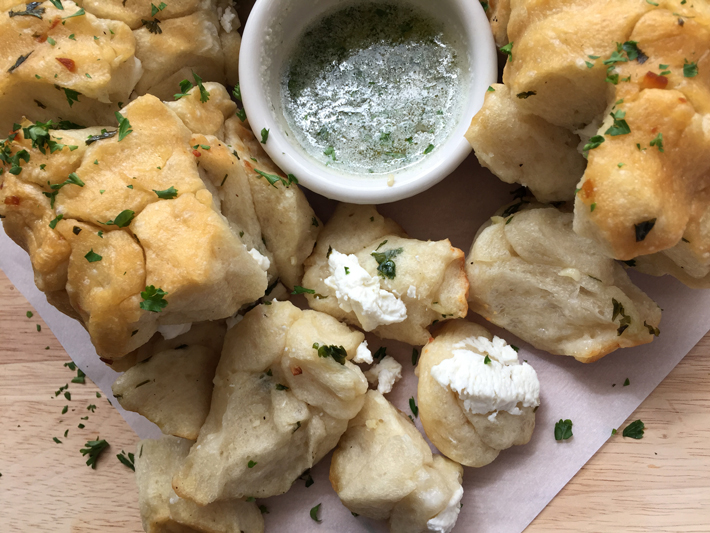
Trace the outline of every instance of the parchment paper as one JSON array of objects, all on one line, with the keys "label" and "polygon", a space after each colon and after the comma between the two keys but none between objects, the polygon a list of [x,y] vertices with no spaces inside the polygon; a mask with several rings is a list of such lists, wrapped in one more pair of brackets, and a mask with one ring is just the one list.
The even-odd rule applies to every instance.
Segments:
[{"label": "parchment paper", "polygon": [[[670,277],[656,278],[631,272],[632,279],[664,309],[660,337],[650,345],[614,352],[595,364],[584,365],[568,357],[553,356],[533,349],[512,335],[488,325],[489,329],[520,348],[520,356],[534,366],[541,381],[542,404],[537,413],[537,425],[531,443],[502,452],[495,462],[481,469],[466,468],[464,475],[464,504],[454,532],[520,533],[610,436],[686,354],[710,328],[710,292],[689,289]],[[381,207],[380,211],[400,223],[413,238],[437,240],[447,238],[467,253],[477,229],[501,205],[510,201],[512,187],[502,183],[478,165],[472,155],[456,172],[436,187],[414,198]],[[384,524],[361,517],[355,518],[339,501],[327,480],[330,460],[329,455],[311,471],[316,483],[307,489],[299,479],[287,494],[259,501],[270,511],[265,515],[267,532],[300,533],[307,531],[351,533],[388,531]],[[0,231],[0,267],[42,316],[72,358],[118,407],[109,387],[117,374],[99,361],[83,327],[47,304],[43,294],[35,288],[29,258]],[[392,341],[382,341],[369,334],[368,341],[373,351],[383,344],[403,366],[403,378],[388,397],[402,411],[409,413],[408,399],[416,394],[416,380],[411,362],[411,347]],[[160,433],[153,424],[133,413],[127,413],[119,408],[122,414],[140,437],[156,437]],[[554,423],[561,418],[573,420],[574,438],[562,443],[554,441]],[[323,220],[327,220],[336,204],[319,196],[308,193],[313,206]],[[309,516],[309,509],[321,502],[321,524],[314,523]],[[647,424],[648,433],[661,430]],[[630,386],[623,387],[625,378],[630,378]],[[468,319],[485,322],[472,314]]]}]

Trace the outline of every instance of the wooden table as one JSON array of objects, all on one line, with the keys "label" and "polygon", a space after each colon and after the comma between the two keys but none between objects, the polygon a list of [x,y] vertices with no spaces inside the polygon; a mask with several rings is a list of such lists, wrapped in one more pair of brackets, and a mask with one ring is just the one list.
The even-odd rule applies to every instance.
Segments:
[{"label": "wooden table", "polygon": [[[26,312],[35,311],[0,271],[0,483],[0,531],[11,533],[40,532],[103,533],[107,532],[136,533],[141,531],[133,473],[114,457],[121,449],[130,450],[137,438],[115,409],[96,395],[98,388],[87,379],[85,385],[69,383],[76,373],[63,366],[70,358],[37,314],[28,319]],[[648,428],[641,442],[614,436],[572,480],[527,529],[529,533],[557,531],[592,532],[710,532],[710,334],[706,336],[628,420],[642,419]],[[96,470],[86,467],[79,451],[86,441],[98,436],[107,440],[112,446],[102,457]],[[54,392],[68,382],[71,402]],[[97,406],[93,413],[86,409],[91,403]],[[70,406],[66,414],[61,414],[64,405]],[[57,445],[51,438],[56,437],[63,442]]]}]

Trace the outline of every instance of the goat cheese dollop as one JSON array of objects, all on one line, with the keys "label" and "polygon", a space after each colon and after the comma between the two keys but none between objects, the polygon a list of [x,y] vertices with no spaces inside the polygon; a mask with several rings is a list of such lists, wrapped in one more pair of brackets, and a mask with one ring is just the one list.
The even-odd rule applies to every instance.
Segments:
[{"label": "goat cheese dollop", "polygon": [[427,522],[427,527],[428,531],[438,533],[450,533],[453,529],[457,521],[461,506],[460,503],[463,496],[463,488],[459,487],[453,495],[445,509]]},{"label": "goat cheese dollop", "polygon": [[355,255],[348,255],[332,250],[328,259],[331,275],[323,281],[326,285],[335,290],[340,308],[347,312],[354,312],[364,331],[371,331],[381,325],[387,325],[402,322],[407,319],[407,310],[405,304],[391,292],[381,289],[380,280],[377,276],[371,276],[365,269],[360,266],[358,259]]},{"label": "goat cheese dollop", "polygon": [[[535,407],[539,405],[540,384],[535,370],[526,362],[519,363],[517,352],[502,339],[496,336],[491,340],[483,336],[468,338],[454,345],[453,356],[434,366],[431,370],[431,375],[441,386],[449,388],[457,393],[465,409],[472,414],[485,414],[501,411],[506,411],[514,415],[522,414],[518,404],[528,407]],[[491,360],[486,363],[486,356]]]},{"label": "goat cheese dollop", "polygon": [[402,375],[402,365],[390,356],[385,356],[382,361],[365,372],[364,375],[371,384],[377,383],[377,390],[382,394],[387,394],[391,391],[395,383],[401,379]]}]

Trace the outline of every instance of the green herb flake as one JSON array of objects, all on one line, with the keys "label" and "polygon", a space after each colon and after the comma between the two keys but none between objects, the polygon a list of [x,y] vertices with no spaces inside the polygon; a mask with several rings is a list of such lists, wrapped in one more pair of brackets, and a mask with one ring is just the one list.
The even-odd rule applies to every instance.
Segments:
[{"label": "green herb flake", "polygon": [[573,435],[572,428],[573,424],[571,420],[569,419],[564,420],[560,419],[555,425],[554,432],[555,440],[560,441],[566,440],[570,439]]},{"label": "green herb flake", "polygon": [[266,144],[268,140],[269,136],[269,129],[263,128],[261,131],[261,142],[262,144]]},{"label": "green herb flake", "polygon": [[86,13],[84,9],[82,8],[81,8],[73,14],[69,16],[65,17],[63,17],[63,20],[67,20],[73,18],[81,16],[84,16]]},{"label": "green herb flake", "polygon": [[122,450],[121,453],[116,455],[117,459],[125,466],[131,470],[135,472],[134,455],[133,453],[126,454],[126,452]]},{"label": "green herb flake", "polygon": [[120,228],[128,226],[131,222],[135,214],[133,210],[124,210],[114,219],[100,224],[107,225],[115,225]]},{"label": "green herb flake", "polygon": [[640,420],[636,420],[628,425],[623,431],[622,435],[625,437],[631,438],[639,440],[644,437],[645,424]]},{"label": "green herb flake", "polygon": [[508,58],[512,63],[513,57],[513,47],[514,43],[513,42],[509,42],[508,44],[500,48],[500,52],[508,56]]},{"label": "green herb flake", "polygon": [[99,440],[87,441],[84,448],[79,451],[84,456],[88,455],[89,456],[86,462],[87,466],[89,466],[93,469],[97,468],[96,467],[96,463],[103,451],[109,447],[109,443],[105,439]]},{"label": "green herb flake", "polygon": [[420,355],[417,349],[415,348],[413,348],[412,353],[412,365],[415,366],[418,364],[419,359]]},{"label": "green herb flake", "polygon": [[698,76],[698,69],[697,62],[689,62],[685,59],[683,70],[684,77],[688,78],[692,78]]},{"label": "green herb flake", "polygon": [[484,364],[489,365],[491,365],[491,360],[489,356],[487,354],[484,359]]},{"label": "green herb flake", "polygon": [[257,465],[258,463],[254,461],[250,460],[247,465],[249,469],[250,469]]},{"label": "green herb flake", "polygon": [[396,276],[396,265],[394,261],[395,257],[403,252],[403,248],[392,249],[382,253],[376,251],[370,254],[377,261],[378,265],[377,271],[380,276],[390,279],[394,279]]},{"label": "green herb flake", "polygon": [[432,144],[429,144],[427,148],[424,150],[424,154],[428,154],[432,152],[435,148],[436,147]]},{"label": "green herb flake", "polygon": [[597,135],[590,138],[588,142],[584,145],[583,150],[585,152],[598,148],[601,144],[605,142],[605,137]]},{"label": "green herb flake", "polygon": [[311,509],[309,514],[310,514],[311,519],[319,523],[321,522],[321,521],[318,516],[320,509],[322,504],[320,503],[312,508]]},{"label": "green herb flake", "polygon": [[175,199],[178,195],[178,191],[172,186],[167,189],[159,191],[160,190],[152,190],[159,198],[168,200],[171,199]]},{"label": "green herb flake", "polygon": [[341,365],[344,365],[347,358],[347,352],[343,346],[329,345],[323,345],[321,346],[316,343],[315,342],[313,346],[317,351],[319,358],[326,358],[330,357],[334,360]]},{"label": "green herb flake", "polygon": [[409,403],[410,409],[414,417],[418,417],[418,413],[419,411],[414,397],[409,398]]},{"label": "green herb flake", "polygon": [[613,120],[613,125],[606,130],[605,134],[612,136],[617,136],[629,134],[631,131],[629,126],[625,119],[626,112],[621,110],[616,111],[611,113]]},{"label": "green herb flake", "polygon": [[61,413],[63,415],[67,413],[68,411],[68,405],[65,405],[62,410]]},{"label": "green herb flake", "polygon": [[169,294],[160,288],[156,288],[152,285],[145,287],[145,290],[140,293],[143,300],[140,304],[140,308],[146,311],[157,313],[162,311],[169,303],[163,298]]},{"label": "green herb flake", "polygon": [[658,148],[659,152],[664,153],[663,140],[663,135],[662,133],[658,133],[656,137],[650,142],[650,146],[654,146]]},{"label": "green herb flake", "polygon": [[98,262],[102,260],[102,256],[98,254],[96,254],[92,249],[83,257],[90,263]]},{"label": "green herb flake", "polygon": [[122,141],[126,136],[133,132],[131,125],[128,118],[123,116],[118,111],[114,113],[119,125],[118,134],[118,142]]}]

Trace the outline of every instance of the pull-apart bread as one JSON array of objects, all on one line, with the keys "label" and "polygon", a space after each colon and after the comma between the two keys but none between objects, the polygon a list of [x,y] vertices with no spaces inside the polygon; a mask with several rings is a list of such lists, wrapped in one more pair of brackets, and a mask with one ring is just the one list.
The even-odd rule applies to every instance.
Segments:
[{"label": "pull-apart bread", "polygon": [[367,392],[364,406],[358,415],[351,421],[332,458],[330,473],[331,484],[344,505],[352,512],[375,519],[387,520],[392,533],[450,532],[456,523],[463,494],[462,482],[463,468],[459,464],[439,455],[433,455],[428,445],[412,422],[378,392],[372,390]]},{"label": "pull-apart bread", "polygon": [[535,426],[535,412],[539,404],[540,384],[535,371],[527,362],[519,362],[515,348],[478,325],[464,320],[449,321],[436,331],[433,338],[423,349],[417,369],[419,413],[425,432],[434,445],[447,457],[465,466],[480,467],[492,462],[502,450],[529,442]]},{"label": "pull-apart bread", "polygon": [[240,23],[231,0],[174,0],[166,3],[147,0],[86,0],[75,2],[70,0],[21,3],[14,0],[0,0],[0,130],[6,131],[24,115],[30,120],[44,122],[58,117],[85,125],[105,125],[117,110],[128,101],[134,91],[139,95],[150,94],[166,100],[179,91],[179,83],[196,75],[212,82],[233,85],[238,82],[238,58],[241,39],[238,30]]},{"label": "pull-apart bread", "polygon": [[[710,185],[710,8],[706,0],[696,2],[623,0],[513,0],[507,30],[509,43],[502,49],[509,54],[503,77],[505,86],[492,86],[467,135],[481,163],[505,181],[526,184],[541,201],[575,199],[574,228],[577,233],[594,241],[604,254],[626,262],[637,258],[642,269],[657,274],[667,272],[694,286],[709,286],[710,242],[703,232],[710,199],[706,191]],[[573,152],[574,144],[587,160],[586,165]],[[648,260],[644,256],[664,254]]]},{"label": "pull-apart bread", "polygon": [[651,342],[657,333],[662,311],[649,297],[633,284],[621,265],[604,254],[599,245],[573,231],[573,215],[551,207],[536,207],[521,200],[515,205],[520,210],[511,215],[511,207],[505,210],[506,217],[497,216],[479,231],[467,259],[467,272],[470,283],[470,304],[472,310],[538,348],[555,354],[572,356],[583,362],[592,362],[621,347],[629,347]]},{"label": "pull-apart bread", "polygon": [[[0,144],[3,174],[0,192],[0,213],[6,233],[29,253],[37,284],[52,304],[84,323],[100,356],[107,361],[121,358],[147,342],[160,328],[231,317],[244,305],[260,299],[277,280],[282,266],[285,281],[296,284],[302,272],[301,264],[313,248],[320,225],[293,177],[282,175],[254,143],[252,133],[238,125],[230,126],[236,107],[222,85],[209,83],[191,88],[178,102],[167,104],[150,95],[137,98],[116,115],[120,125],[71,130],[72,125],[50,122],[17,124],[9,138]],[[295,244],[286,250],[277,249],[279,232],[285,232]],[[234,146],[226,145],[227,130]]]},{"label": "pull-apart bread", "polygon": [[416,345],[424,345],[429,339],[427,327],[434,322],[467,316],[467,304],[468,284],[464,270],[464,254],[447,240],[435,242],[411,239],[395,222],[379,214],[374,206],[340,204],[322,231],[312,255],[306,260],[303,285],[310,306],[384,338],[390,338]]},{"label": "pull-apart bread", "polygon": [[242,500],[233,500],[213,503],[205,506],[199,506],[194,502],[178,497],[172,489],[171,482],[173,476],[181,467],[194,442],[170,436],[165,436],[158,440],[142,440],[137,445],[135,453],[135,471],[141,519],[145,533],[263,533],[264,527],[263,516],[256,503]]},{"label": "pull-apart bread", "polygon": [[362,409],[368,382],[359,368],[351,362],[365,337],[332,317],[312,310],[302,311],[288,302],[272,302],[258,306],[246,314],[242,320],[228,332],[215,376],[210,411],[184,464],[173,479],[174,490],[180,496],[203,506],[216,501],[247,497],[268,497],[286,492],[295,480],[336,446],[348,423]]}]

